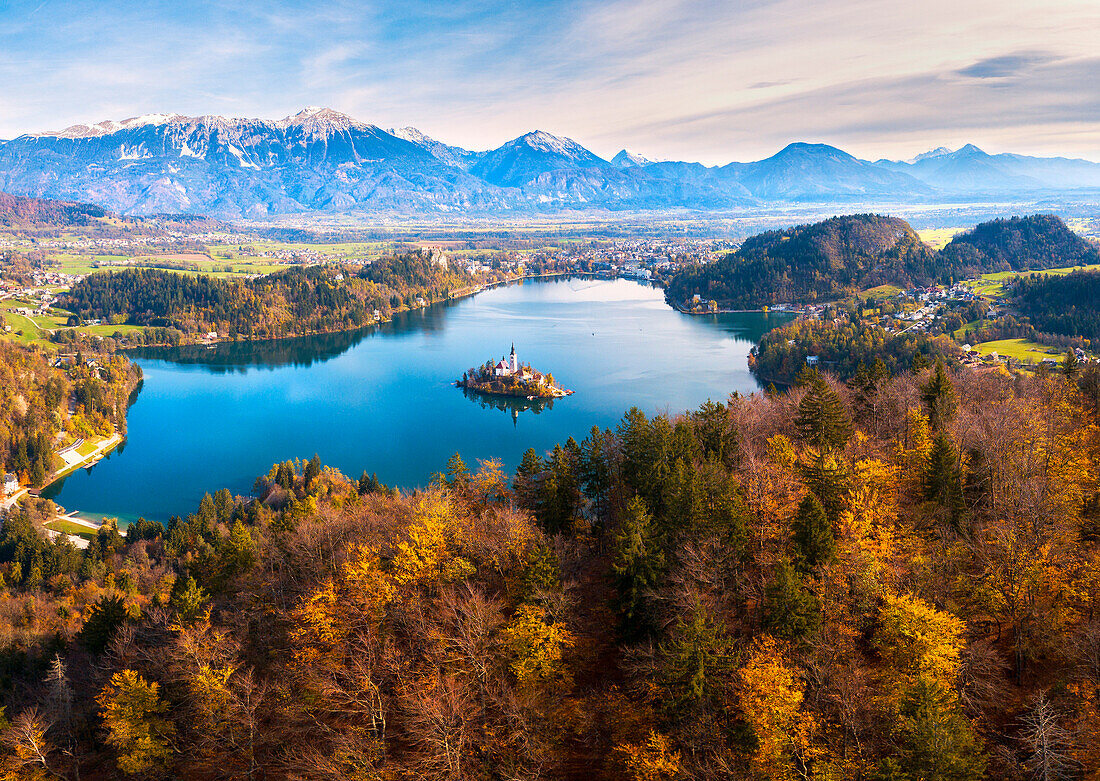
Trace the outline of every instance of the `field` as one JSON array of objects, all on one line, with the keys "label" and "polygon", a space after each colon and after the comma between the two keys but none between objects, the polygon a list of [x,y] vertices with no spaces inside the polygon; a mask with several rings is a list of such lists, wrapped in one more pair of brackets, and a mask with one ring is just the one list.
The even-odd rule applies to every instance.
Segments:
[{"label": "field", "polygon": [[47,522],[43,525],[48,529],[66,534],[77,536],[90,540],[94,540],[98,533],[87,526],[69,521],[59,519]]},{"label": "field", "polygon": [[901,292],[901,288],[893,285],[883,285],[868,289],[862,292],[862,297],[866,298],[870,298],[876,301],[880,301],[897,296]]},{"label": "field", "polygon": [[[1,336],[13,339],[23,344],[36,346],[48,351],[56,350],[56,345],[48,339],[50,331],[66,328],[70,312],[52,307],[45,316],[28,316],[12,311],[19,308],[34,308],[38,305],[21,299],[7,299],[0,302],[0,319],[12,328],[12,332],[4,332]],[[117,333],[125,335],[145,330],[145,326],[104,324],[95,326],[81,326],[75,329],[81,333],[104,337],[110,337]]]},{"label": "field", "polygon": [[1100,270],[1100,265],[1069,267],[1039,271],[1017,272],[1012,271],[988,273],[975,280],[970,280],[964,283],[971,287],[979,295],[994,297],[999,297],[1003,295],[1003,282],[1024,273],[1065,275],[1077,270],[1087,270],[1091,271]]},{"label": "field", "polygon": [[966,229],[963,228],[935,228],[916,231],[919,236],[924,243],[937,250],[941,249],[948,244],[955,235]]},{"label": "field", "polygon": [[1049,357],[1059,361],[1060,351],[1038,343],[1024,339],[1004,339],[977,344],[973,347],[983,356],[995,352],[1001,357],[1011,358],[1023,362],[1037,363]]},{"label": "field", "polygon": [[118,255],[86,255],[70,253],[57,253],[50,256],[51,260],[57,261],[60,265],[60,271],[67,274],[86,275],[96,271],[126,268],[161,268],[174,264],[188,267],[173,270],[183,273],[201,273],[219,277],[264,275],[287,268],[285,264],[270,258],[229,259],[193,253],[177,254],[126,256]]}]

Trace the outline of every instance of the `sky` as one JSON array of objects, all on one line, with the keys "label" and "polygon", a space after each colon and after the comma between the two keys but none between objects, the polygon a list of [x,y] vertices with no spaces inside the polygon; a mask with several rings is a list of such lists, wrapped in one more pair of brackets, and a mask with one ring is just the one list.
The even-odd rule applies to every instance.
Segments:
[{"label": "sky", "polygon": [[571,137],[606,158],[625,147],[652,159],[697,160],[711,165],[764,158],[793,140],[830,143],[865,159],[904,159],[931,148],[975,143],[987,151],[1100,158],[1100,0],[532,0],[415,0],[339,2],[188,0],[0,0],[0,137],[159,112],[281,118],[309,105],[327,106],[385,128],[411,125],[442,141],[473,149],[489,149],[535,128]]}]

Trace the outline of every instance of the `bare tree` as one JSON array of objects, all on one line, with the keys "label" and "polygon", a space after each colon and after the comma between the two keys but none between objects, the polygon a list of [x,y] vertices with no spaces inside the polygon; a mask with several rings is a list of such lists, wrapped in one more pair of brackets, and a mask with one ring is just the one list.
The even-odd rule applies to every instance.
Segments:
[{"label": "bare tree", "polygon": [[1071,739],[1069,732],[1058,723],[1058,715],[1044,692],[1039,695],[1031,709],[1021,718],[1023,725],[1020,738],[1029,756],[1023,765],[1036,781],[1058,781],[1075,777],[1078,766],[1070,755]]}]

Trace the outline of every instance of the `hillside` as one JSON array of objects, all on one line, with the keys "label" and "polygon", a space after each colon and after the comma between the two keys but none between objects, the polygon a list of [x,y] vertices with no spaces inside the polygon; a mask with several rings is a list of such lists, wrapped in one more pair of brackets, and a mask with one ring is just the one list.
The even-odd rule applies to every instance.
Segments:
[{"label": "hillside", "polygon": [[1088,339],[1100,344],[1100,271],[1076,271],[1066,275],[1025,275],[1017,278],[1010,288],[1010,295],[1013,306],[1023,315],[1029,318],[1033,326],[1041,331]]},{"label": "hillside", "polygon": [[72,363],[65,368],[54,368],[45,355],[6,340],[0,340],[0,471],[13,471],[24,484],[41,485],[44,478],[56,468],[55,453],[63,442],[125,430],[125,415],[130,393],[140,377],[140,371],[122,356],[89,355],[95,362]]},{"label": "hillside", "polygon": [[86,225],[94,220],[108,216],[108,211],[98,206],[87,204],[26,197],[0,192],[0,227],[14,229],[42,226],[61,226]]},{"label": "hillside", "polygon": [[832,300],[869,287],[884,284],[908,285],[931,282],[936,272],[936,257],[904,220],[876,215],[862,214],[834,218],[818,223],[763,233],[747,239],[739,250],[712,264],[687,268],[670,279],[666,296],[673,303],[689,302],[696,293],[704,300],[717,300],[722,307],[749,309],[779,303],[803,303]]},{"label": "hillside", "polygon": [[673,304],[685,304],[697,293],[703,301],[714,300],[726,308],[752,308],[779,303],[801,304],[839,299],[858,291],[885,284],[907,287],[937,283],[945,284],[991,272],[1047,269],[1100,263],[1100,249],[1071,231],[1056,215],[1037,215],[990,221],[956,237],[939,253],[924,245],[908,223],[898,218],[866,214],[832,218],[818,223],[763,233],[747,239],[739,250],[712,264],[686,268],[669,280],[667,298]]},{"label": "hillside", "polygon": [[1100,263],[1100,249],[1070,230],[1058,216],[1047,214],[1036,214],[1028,216],[999,219],[980,224],[970,231],[956,236],[940,252],[945,272],[951,274],[957,279],[971,277],[990,272],[1040,270]]}]

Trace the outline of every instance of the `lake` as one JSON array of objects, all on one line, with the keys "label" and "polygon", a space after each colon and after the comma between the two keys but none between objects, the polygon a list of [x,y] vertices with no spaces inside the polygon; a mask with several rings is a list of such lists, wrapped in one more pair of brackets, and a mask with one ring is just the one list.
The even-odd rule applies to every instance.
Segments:
[{"label": "lake", "polygon": [[[224,487],[247,496],[256,478],[277,461],[319,455],[322,462],[356,478],[366,469],[387,484],[407,488],[426,485],[456,451],[472,469],[479,459],[501,458],[510,474],[529,447],[543,453],[571,435],[580,441],[594,424],[612,426],[632,404],[650,413],[677,412],[760,388],[747,366],[747,353],[762,334],[789,319],[788,315],[753,313],[688,316],[666,306],[662,290],[632,281],[573,278],[512,284],[396,317],[395,321],[363,331],[297,339],[142,351],[130,355],[144,371],[144,383],[129,409],[127,441],[101,463],[71,475],[43,492],[60,504],[89,517],[114,516],[124,523],[141,516],[159,521],[194,511],[203,494]],[[545,403],[513,402],[467,394],[452,384],[467,368],[507,354],[514,342],[519,359],[549,373],[575,395]]]}]

